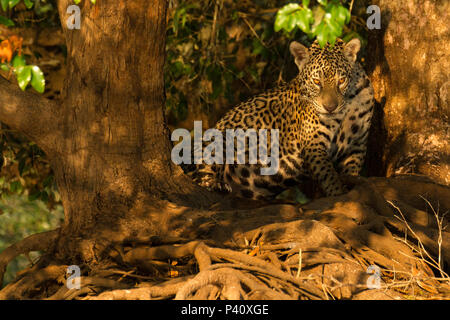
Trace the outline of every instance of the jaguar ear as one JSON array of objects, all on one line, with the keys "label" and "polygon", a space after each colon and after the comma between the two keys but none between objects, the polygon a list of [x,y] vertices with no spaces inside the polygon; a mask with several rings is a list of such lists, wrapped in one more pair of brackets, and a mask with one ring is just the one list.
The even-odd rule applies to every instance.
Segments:
[{"label": "jaguar ear", "polygon": [[295,62],[299,69],[300,70],[309,57],[308,50],[306,47],[299,43],[295,41],[292,41],[290,45],[290,51],[293,56],[295,60]]},{"label": "jaguar ear", "polygon": [[361,46],[360,40],[357,38],[355,38],[351,40],[344,46],[344,53],[348,60],[352,62],[356,62],[356,58]]}]

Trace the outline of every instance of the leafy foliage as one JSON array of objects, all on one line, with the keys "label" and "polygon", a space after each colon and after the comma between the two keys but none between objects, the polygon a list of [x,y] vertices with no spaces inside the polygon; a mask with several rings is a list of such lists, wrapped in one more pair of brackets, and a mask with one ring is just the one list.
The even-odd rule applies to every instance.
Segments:
[{"label": "leafy foliage", "polygon": [[7,71],[11,70],[15,73],[19,87],[23,90],[25,90],[29,83],[38,93],[43,93],[45,89],[45,83],[44,74],[38,66],[34,65],[27,65],[24,56],[17,54],[12,60],[11,62],[1,64],[2,70]]},{"label": "leafy foliage", "polygon": [[[53,229],[59,226],[63,218],[63,212],[61,204],[53,210],[49,210],[44,201],[36,201],[30,202],[26,196],[14,195],[8,196],[2,193],[0,204],[0,253],[12,243],[17,242],[26,237],[33,234]],[[14,278],[16,272],[26,267],[30,262],[23,256],[18,256],[8,267],[4,280],[4,285]],[[30,256],[33,260],[38,254],[34,253]]]},{"label": "leafy foliage", "polygon": [[308,8],[309,1],[305,0],[302,7],[296,3],[291,3],[286,5],[278,11],[276,16],[275,23],[275,31],[279,32],[282,28],[288,32],[291,32],[295,27],[299,27],[303,31],[308,34],[311,34],[310,26],[314,21],[312,10]]},{"label": "leafy foliage", "polygon": [[29,10],[33,9],[34,13],[39,16],[43,16],[48,12],[54,9],[54,6],[50,0],[0,0],[0,7],[6,15],[0,15],[0,23],[9,27],[15,26],[15,22],[11,18],[13,10],[22,4],[25,9]]},{"label": "leafy foliage", "polygon": [[[169,124],[174,125],[192,126],[192,117],[201,118],[206,125],[212,125],[229,107],[261,90],[272,87],[286,67],[285,55],[287,48],[285,39],[275,34],[272,27],[274,12],[280,1],[259,1],[255,2],[229,0],[213,2],[188,0],[175,4],[168,14],[170,18],[167,33],[167,59],[165,75]],[[250,11],[271,10],[262,14],[249,14]]]},{"label": "leafy foliage", "polygon": [[[204,0],[198,1],[188,0],[186,1],[173,1],[173,6],[170,11],[167,35],[166,86],[168,119],[171,126],[182,126],[192,129],[192,119],[202,119],[208,128],[212,126],[228,108],[263,90],[273,87],[285,79],[288,80],[296,75],[296,68],[291,59],[288,47],[293,38],[308,46],[316,37],[322,46],[327,42],[334,43],[336,37],[341,37],[346,41],[357,36],[364,42],[365,23],[359,16],[350,16],[350,1],[340,0],[301,1],[295,4],[277,0],[259,1],[238,1],[228,0],[208,1]],[[361,5],[352,7],[352,11],[358,15],[365,15],[365,8]]]},{"label": "leafy foliage", "polygon": [[60,201],[60,197],[57,191],[50,168],[44,153],[32,142],[28,142],[25,138],[18,134],[10,131],[7,127],[2,126],[0,133],[0,163],[2,167],[2,174],[0,177],[0,193],[3,195],[10,195],[14,194],[27,196],[30,201],[39,199],[47,203],[48,207],[52,208]]},{"label": "leafy foliage", "polygon": [[[78,4],[82,1],[80,0],[74,0],[75,5],[76,4]],[[95,4],[96,2],[96,0],[90,0],[91,3]]]},{"label": "leafy foliage", "polygon": [[[38,67],[40,52],[29,46],[29,41],[23,46],[21,30],[27,35],[26,28],[37,27],[43,28],[58,25],[55,2],[49,0],[31,1],[17,1],[10,4],[0,0],[0,17],[2,9],[5,16],[13,22],[15,27],[14,32],[7,30],[1,25],[2,31],[0,35],[0,71],[3,77],[9,78],[15,77],[20,88],[24,90],[30,87],[42,94],[45,90],[46,84],[43,71]],[[43,200],[51,210],[60,201],[48,162],[42,150],[19,133],[11,131],[8,127],[2,124],[0,128],[0,166],[1,170],[0,185],[0,192],[2,196],[17,195],[29,200]],[[6,11],[4,7],[6,3]]]},{"label": "leafy foliage", "polygon": [[[22,38],[16,35],[12,35],[3,39],[0,37],[1,42],[0,43],[0,69],[9,73],[8,77],[13,73],[15,74],[19,87],[24,91],[30,84],[37,92],[42,93],[45,91],[45,81],[44,74],[37,65],[28,65],[26,62],[27,56],[22,54]],[[0,23],[8,27],[16,26],[16,23],[11,18],[13,17],[15,9],[21,4],[23,6],[22,10],[29,10],[33,9],[35,13],[39,16],[54,8],[52,4],[46,1],[24,0],[0,0],[0,4],[2,11],[9,16],[0,15]]]},{"label": "leafy foliage", "polygon": [[297,3],[290,3],[281,8],[277,13],[274,26],[275,31],[285,30],[287,32],[292,32],[297,27],[311,38],[316,37],[321,47],[325,46],[327,42],[333,45],[338,37],[342,36],[344,26],[350,22],[351,15],[350,10],[343,5],[343,1],[337,0],[320,0],[314,9],[309,8],[310,0],[303,0],[301,5]]}]

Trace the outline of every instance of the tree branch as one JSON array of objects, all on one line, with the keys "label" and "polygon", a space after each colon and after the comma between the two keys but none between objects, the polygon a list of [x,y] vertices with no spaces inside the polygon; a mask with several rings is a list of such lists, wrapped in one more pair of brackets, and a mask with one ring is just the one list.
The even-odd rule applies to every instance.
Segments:
[{"label": "tree branch", "polygon": [[33,251],[43,251],[48,250],[50,244],[54,242],[58,236],[59,232],[59,229],[49,231],[32,235],[10,246],[1,252],[0,257],[0,288],[2,283],[4,274],[9,263],[15,258],[19,255]]},{"label": "tree branch", "polygon": [[57,136],[59,135],[58,124],[61,118],[58,115],[60,109],[56,102],[47,99],[38,94],[28,91],[22,92],[17,85],[10,82],[0,76],[0,121],[8,126],[12,129],[22,133],[41,147],[46,153],[55,149],[55,141],[58,141]]}]

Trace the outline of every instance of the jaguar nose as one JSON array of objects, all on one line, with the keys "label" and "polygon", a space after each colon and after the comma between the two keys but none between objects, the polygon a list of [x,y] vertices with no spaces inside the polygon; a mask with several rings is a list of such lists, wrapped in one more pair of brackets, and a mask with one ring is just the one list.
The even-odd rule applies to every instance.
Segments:
[{"label": "jaguar nose", "polygon": [[338,104],[335,102],[329,102],[331,103],[324,104],[323,107],[330,113],[331,113],[337,108]]}]

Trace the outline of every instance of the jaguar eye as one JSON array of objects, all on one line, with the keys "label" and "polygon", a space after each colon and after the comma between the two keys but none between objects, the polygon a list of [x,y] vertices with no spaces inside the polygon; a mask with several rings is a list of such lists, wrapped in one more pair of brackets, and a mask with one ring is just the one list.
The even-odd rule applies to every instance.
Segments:
[{"label": "jaguar eye", "polygon": [[339,78],[339,83],[340,85],[344,84],[346,80],[344,79],[346,78],[341,78],[340,80]]},{"label": "jaguar eye", "polygon": [[316,85],[320,85],[321,84],[320,80],[316,79],[313,79],[313,81]]}]

